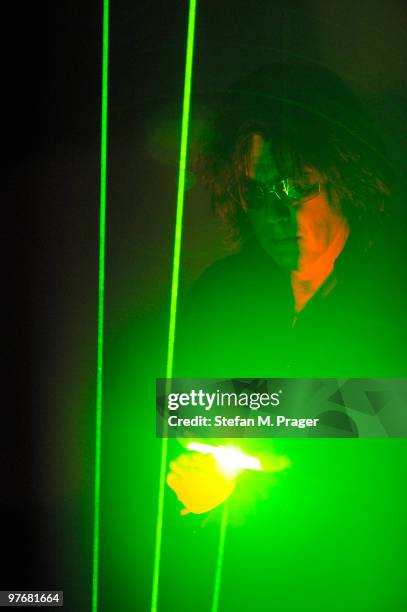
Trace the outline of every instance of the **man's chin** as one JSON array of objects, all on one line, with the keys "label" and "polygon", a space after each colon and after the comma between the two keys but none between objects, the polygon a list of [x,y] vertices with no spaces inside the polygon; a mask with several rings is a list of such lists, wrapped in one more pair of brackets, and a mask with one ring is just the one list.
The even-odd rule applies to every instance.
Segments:
[{"label": "man's chin", "polygon": [[278,266],[288,271],[293,271],[298,269],[300,256],[299,250],[297,242],[291,244],[287,243],[277,244],[263,243],[263,248],[266,252],[274,261]]},{"label": "man's chin", "polygon": [[299,264],[299,257],[294,255],[290,256],[289,255],[273,254],[272,256],[276,264],[280,267],[288,271],[293,271],[298,270]]}]

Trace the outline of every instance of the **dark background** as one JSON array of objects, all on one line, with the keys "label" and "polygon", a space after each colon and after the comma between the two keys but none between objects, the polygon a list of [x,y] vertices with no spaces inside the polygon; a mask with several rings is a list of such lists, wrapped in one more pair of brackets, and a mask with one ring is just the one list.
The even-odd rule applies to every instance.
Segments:
[{"label": "dark background", "polygon": [[[33,12],[16,15],[10,24],[11,36],[8,52],[13,111],[2,119],[13,135],[8,153],[10,212],[5,231],[4,301],[9,310],[3,326],[11,336],[6,361],[1,434],[1,507],[2,589],[63,589],[75,603],[73,610],[90,609],[92,536],[94,413],[82,406],[92,406],[96,358],[99,207],[101,52],[102,3],[60,3],[38,5]],[[183,80],[187,8],[180,2],[153,3],[118,0],[111,2],[109,85],[109,163],[107,206],[106,334],[112,335],[127,320],[158,309],[168,294],[176,187],[176,155],[163,162],[148,151],[149,127],[156,113],[167,105],[180,108]],[[371,110],[400,180],[395,192],[394,242],[405,235],[406,163],[405,47],[406,13],[403,1],[369,2],[368,9],[353,2],[313,2],[253,2],[198,3],[194,80],[194,92],[205,94],[244,73],[282,55],[326,64],[345,79]],[[187,196],[186,223],[183,280],[187,286],[220,252],[217,225],[211,220],[207,197],[198,190]]]}]

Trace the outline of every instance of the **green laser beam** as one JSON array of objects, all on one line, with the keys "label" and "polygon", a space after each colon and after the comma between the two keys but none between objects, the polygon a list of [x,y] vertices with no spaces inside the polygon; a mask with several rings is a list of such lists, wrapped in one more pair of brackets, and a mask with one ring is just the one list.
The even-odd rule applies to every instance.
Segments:
[{"label": "green laser beam", "polygon": [[101,472],[101,443],[102,419],[103,356],[104,306],[105,264],[106,207],[106,181],[107,159],[107,124],[108,102],[108,45],[109,23],[109,0],[103,0],[103,32],[102,55],[102,92],[101,121],[100,204],[99,256],[98,319],[97,344],[97,377],[96,400],[95,463],[94,510],[93,555],[92,598],[92,612],[97,612],[98,606],[99,560],[100,529],[100,494]]},{"label": "green laser beam", "polygon": [[[187,156],[189,125],[190,103],[191,92],[195,26],[196,16],[196,0],[190,0],[189,8],[184,87],[182,115],[180,155],[177,196],[173,262],[168,341],[166,371],[166,377],[167,381],[172,378],[173,368],[176,321],[178,297],[180,264],[182,240],[182,234]],[[164,509],[165,479],[167,462],[168,446],[168,438],[162,437],[158,495],[158,504],[156,528],[156,536],[154,556],[153,579],[151,607],[151,612],[157,612],[158,602],[160,567]],[[167,433],[163,430],[163,436]]]},{"label": "green laser beam", "polygon": [[174,346],[179,282],[180,258],[181,252],[184,203],[188,140],[191,91],[195,25],[196,15],[196,0],[190,0],[188,23],[185,78],[182,117],[180,155],[176,213],[176,219],[174,243],[173,268],[172,280],[168,344],[166,378],[171,378],[173,369]]},{"label": "green laser beam", "polygon": [[222,513],[220,529],[220,533],[218,551],[215,575],[214,587],[212,605],[211,612],[218,612],[220,592],[221,580],[223,564],[225,543],[226,529],[228,517],[228,504],[227,500],[224,504]]}]

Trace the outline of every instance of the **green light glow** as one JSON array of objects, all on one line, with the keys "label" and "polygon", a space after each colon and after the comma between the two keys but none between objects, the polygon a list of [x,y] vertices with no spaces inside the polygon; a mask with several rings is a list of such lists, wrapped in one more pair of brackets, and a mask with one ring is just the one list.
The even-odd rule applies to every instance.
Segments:
[{"label": "green light glow", "polygon": [[103,364],[104,299],[105,267],[105,246],[106,192],[107,142],[108,80],[108,37],[109,15],[109,0],[104,0],[103,7],[103,39],[102,62],[102,97],[101,120],[101,163],[100,186],[100,228],[99,251],[99,278],[98,301],[98,325],[97,348],[97,375],[96,408],[95,460],[94,514],[93,553],[92,601],[92,612],[96,612],[98,608],[99,547],[100,531],[100,493],[101,471],[101,446],[102,412]]},{"label": "green light glow", "polygon": [[220,534],[218,551],[215,575],[213,598],[212,603],[211,612],[218,612],[220,591],[222,570],[223,564],[225,541],[226,530],[228,515],[228,504],[229,503],[225,502],[223,508],[220,529]]},{"label": "green light glow", "polygon": [[[196,0],[190,0],[189,8],[184,89],[182,116],[180,156],[176,212],[172,279],[168,342],[166,372],[167,381],[172,377],[173,369],[174,349],[179,281],[180,261],[181,254],[184,199],[188,141],[190,104],[191,91],[195,25],[196,15]],[[156,538],[154,556],[153,580],[151,606],[151,612],[156,612],[158,607],[158,599],[162,536],[166,471],[168,446],[168,440],[164,437],[162,441],[160,467],[156,532]]]}]

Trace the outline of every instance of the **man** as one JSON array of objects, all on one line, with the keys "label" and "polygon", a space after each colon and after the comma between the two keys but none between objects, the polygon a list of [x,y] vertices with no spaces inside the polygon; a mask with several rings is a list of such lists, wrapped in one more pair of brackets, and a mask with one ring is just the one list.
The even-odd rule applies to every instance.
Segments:
[{"label": "man", "polygon": [[[198,281],[181,313],[176,351],[177,376],[198,377],[336,377],[392,377],[404,375],[403,309],[396,295],[400,277],[387,258],[386,216],[390,206],[392,178],[382,147],[358,101],[338,78],[322,68],[296,65],[272,65],[246,77],[231,87],[218,103],[199,153],[193,162],[197,176],[211,194],[215,211],[225,224],[236,253],[212,265]],[[175,460],[167,481],[190,512],[203,512],[222,502],[234,488],[225,478],[223,490],[218,480],[212,496],[209,487],[196,486],[214,466],[211,458],[192,455]],[[334,427],[339,415],[333,411],[326,424]],[[358,435],[353,423],[348,420],[348,435]],[[277,470],[286,466],[276,458],[273,464]]]},{"label": "man", "polygon": [[192,292],[181,316],[177,357],[181,372],[192,368],[201,375],[262,376],[395,376],[400,369],[401,343],[393,340],[398,336],[397,322],[402,312],[392,292],[400,282],[400,275],[387,259],[389,237],[386,233],[386,220],[389,214],[392,174],[379,141],[359,104],[341,81],[325,69],[295,65],[272,65],[246,77],[229,89],[217,106],[199,153],[192,162],[199,180],[210,191],[215,211],[227,228],[230,243],[238,252],[216,263],[204,273]]}]

